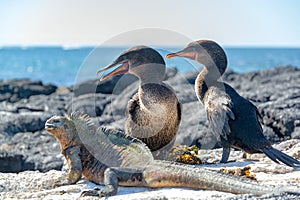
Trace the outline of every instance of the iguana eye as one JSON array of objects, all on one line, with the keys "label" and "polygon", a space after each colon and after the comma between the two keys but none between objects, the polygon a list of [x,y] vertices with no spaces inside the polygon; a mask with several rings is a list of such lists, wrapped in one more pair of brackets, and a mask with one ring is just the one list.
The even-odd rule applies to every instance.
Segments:
[{"label": "iguana eye", "polygon": [[64,129],[68,129],[68,127],[65,123],[64,128]]}]

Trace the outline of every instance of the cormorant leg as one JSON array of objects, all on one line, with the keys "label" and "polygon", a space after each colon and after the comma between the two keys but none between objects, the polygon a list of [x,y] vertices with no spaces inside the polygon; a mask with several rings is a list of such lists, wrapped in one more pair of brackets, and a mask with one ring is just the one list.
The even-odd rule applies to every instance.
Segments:
[{"label": "cormorant leg", "polygon": [[230,153],[230,147],[224,147],[223,150],[222,157],[220,163],[226,163],[228,160]]}]

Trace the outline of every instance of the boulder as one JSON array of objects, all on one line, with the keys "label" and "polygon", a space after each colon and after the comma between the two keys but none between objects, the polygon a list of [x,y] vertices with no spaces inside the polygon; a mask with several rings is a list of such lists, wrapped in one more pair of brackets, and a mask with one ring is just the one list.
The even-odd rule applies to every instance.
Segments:
[{"label": "boulder", "polygon": [[63,165],[63,159],[61,154],[60,145],[58,144],[53,136],[51,136],[44,131],[38,131],[33,133],[29,132],[21,133],[16,134],[6,141],[0,144],[0,172],[14,172],[14,173],[27,170],[38,170],[42,172],[48,171],[52,169],[60,170]]},{"label": "boulder", "polygon": [[105,108],[111,101],[110,95],[106,95],[101,93],[89,93],[82,95],[73,97],[71,102],[68,103],[67,108],[67,113],[71,113],[75,111],[77,111],[88,114],[91,117],[101,116]]},{"label": "boulder", "polygon": [[11,102],[16,102],[22,99],[28,99],[30,96],[44,94],[44,95],[48,95],[56,91],[57,87],[53,85],[45,84],[45,85],[40,81],[31,81],[28,79],[22,79],[18,80],[10,80],[0,81],[0,92],[1,90],[0,97],[0,102],[4,101]]},{"label": "boulder", "polygon": [[33,95],[28,98],[22,99],[17,102],[13,103],[9,102],[0,102],[0,133],[11,135],[21,132],[33,132],[38,131],[43,129],[45,123],[48,118],[54,115],[64,115],[66,112],[65,108],[67,103],[71,101],[71,92],[67,89],[61,89],[54,93],[49,95]]},{"label": "boulder", "polygon": [[119,94],[125,88],[129,85],[137,80],[136,76],[131,75],[127,74],[125,75],[120,75],[112,77],[100,82],[99,79],[86,81],[82,83],[77,84],[73,86],[74,96],[76,97],[84,94],[95,93],[110,94],[114,93],[115,94]]},{"label": "boulder", "polygon": [[18,113],[3,112],[0,116],[0,133],[5,133],[11,136],[17,133],[24,132],[33,132],[38,131],[44,129],[44,125],[46,121],[50,116],[51,118],[51,114],[49,114],[41,112],[26,112]]}]

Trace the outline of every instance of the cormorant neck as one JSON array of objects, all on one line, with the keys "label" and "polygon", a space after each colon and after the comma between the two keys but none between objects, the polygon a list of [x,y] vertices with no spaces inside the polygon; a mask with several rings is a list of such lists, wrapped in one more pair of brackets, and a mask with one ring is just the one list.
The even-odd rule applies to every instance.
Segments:
[{"label": "cormorant neck", "polygon": [[161,82],[149,82],[143,83],[141,82],[139,86],[138,92],[140,104],[143,105],[142,107],[149,111],[152,110],[156,110],[155,104],[156,104],[158,99],[156,91],[157,92],[155,88],[159,85],[163,83]]},{"label": "cormorant neck", "polygon": [[148,63],[150,64],[145,64],[141,65],[138,67],[131,70],[131,73],[138,77],[140,81],[140,85],[143,85],[149,83],[156,83],[160,84],[163,81],[166,69],[165,65],[156,63]]},{"label": "cormorant neck", "polygon": [[134,74],[139,78],[140,82],[139,87],[139,97],[140,101],[144,106],[145,108],[149,110],[153,109],[157,109],[156,105],[159,97],[159,93],[157,89],[157,86],[162,85],[166,69],[165,65],[156,63],[150,63],[148,64],[144,64],[130,71]]},{"label": "cormorant neck", "polygon": [[227,67],[227,60],[225,63],[221,63],[211,59],[206,59],[204,62],[203,60],[199,63],[202,63],[204,66],[203,70],[199,73],[203,74],[201,75],[205,81],[209,84],[210,83],[212,83],[218,80],[224,73]]},{"label": "cormorant neck", "polygon": [[149,83],[139,85],[138,94],[141,107],[153,114],[155,115],[159,115],[159,113],[164,112],[165,112],[165,106],[162,104],[165,104],[166,100],[166,93],[162,91],[162,88],[166,87],[164,83],[162,82],[147,82]]},{"label": "cormorant neck", "polygon": [[205,66],[198,75],[195,81],[195,88],[196,94],[199,100],[203,103],[203,101],[202,101],[206,92],[210,86],[216,86],[218,81],[224,72],[225,72],[227,63],[224,66],[220,67],[215,67],[217,66],[213,63],[210,63]]},{"label": "cormorant neck", "polygon": [[141,87],[143,85],[150,83],[155,83],[159,84],[162,83],[163,79],[159,78],[161,77],[151,76],[153,77],[145,76],[139,76],[140,86]]},{"label": "cormorant neck", "polygon": [[213,81],[207,77],[209,72],[208,71],[205,67],[204,67],[198,75],[195,81],[195,90],[197,98],[203,103],[203,101],[205,94],[208,89],[208,84],[211,85]]}]

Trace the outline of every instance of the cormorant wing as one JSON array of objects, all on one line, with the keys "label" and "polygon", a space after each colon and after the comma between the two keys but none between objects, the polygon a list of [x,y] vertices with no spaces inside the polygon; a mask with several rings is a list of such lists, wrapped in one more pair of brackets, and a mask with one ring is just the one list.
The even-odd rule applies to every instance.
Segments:
[{"label": "cormorant wing", "polygon": [[179,101],[177,104],[178,120],[178,125],[180,123],[182,116],[182,105]]},{"label": "cormorant wing", "polygon": [[260,127],[262,132],[263,132],[263,127],[262,129],[261,123],[263,123],[263,117],[262,116],[255,105],[252,103],[250,103],[254,106],[256,113],[257,119],[259,123],[258,123]]},{"label": "cormorant wing", "polygon": [[221,138],[227,140],[227,136],[231,133],[230,127],[228,123],[230,119],[234,120],[235,116],[232,110],[233,106],[234,106],[232,101],[230,97],[223,91],[220,89],[216,87],[210,87],[208,91],[206,93],[204,99],[204,103],[207,115],[208,120],[213,133],[219,142],[221,141]]},{"label": "cormorant wing", "polygon": [[257,124],[258,124],[260,128],[262,133],[263,133],[263,129],[261,124],[263,124],[263,118],[256,106],[250,101],[249,100],[247,101],[250,105],[251,106],[252,106],[255,111],[256,115]]}]

